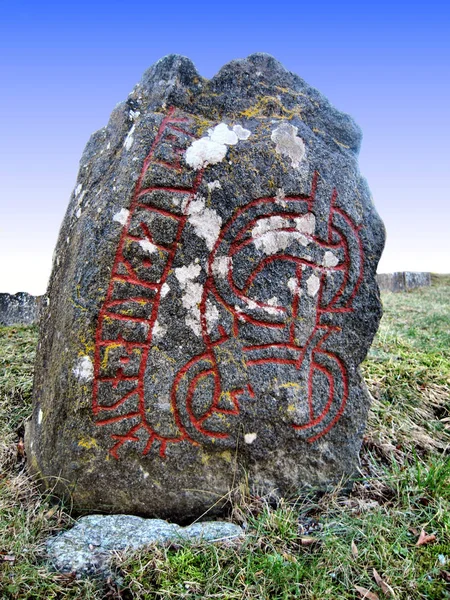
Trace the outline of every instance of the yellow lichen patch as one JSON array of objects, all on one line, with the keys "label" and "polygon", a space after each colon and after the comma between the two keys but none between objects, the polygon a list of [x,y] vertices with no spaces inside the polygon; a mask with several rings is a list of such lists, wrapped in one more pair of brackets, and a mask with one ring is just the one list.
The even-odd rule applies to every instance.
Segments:
[{"label": "yellow lichen patch", "polygon": [[279,386],[281,388],[295,388],[299,389],[301,387],[299,383],[293,382],[287,382]]},{"label": "yellow lichen patch", "polygon": [[200,459],[202,464],[204,465],[208,465],[210,460],[210,456],[208,454],[204,453],[201,454],[201,459]]},{"label": "yellow lichen patch", "polygon": [[106,369],[108,364],[109,355],[110,351],[114,348],[120,347],[122,345],[119,343],[111,343],[110,345],[106,346],[105,345],[104,354],[102,358],[101,365],[101,369]]},{"label": "yellow lichen patch", "polygon": [[79,340],[83,348],[78,352],[78,356],[83,356],[88,355],[92,353],[93,354],[95,350],[95,344],[93,338],[93,336],[86,336],[85,332],[80,332],[80,335]]},{"label": "yellow lichen patch", "polygon": [[91,437],[87,437],[80,440],[79,439],[78,446],[86,449],[88,449],[87,450],[98,447],[97,441],[93,438]]},{"label": "yellow lichen patch", "polygon": [[196,132],[198,136],[202,136],[212,125],[211,121],[203,117],[197,115],[193,115],[195,122],[195,123],[197,130]]},{"label": "yellow lichen patch", "polygon": [[275,86],[278,91],[285,94],[296,95],[298,95],[294,91],[288,88],[283,87],[279,86]]},{"label": "yellow lichen patch", "polygon": [[232,456],[230,451],[227,450],[222,452],[221,453],[220,455],[226,462],[231,463],[232,459]]},{"label": "yellow lichen patch", "polygon": [[119,308],[117,312],[117,314],[125,316],[134,316],[134,313],[132,309],[130,307],[129,309],[123,308]]},{"label": "yellow lichen patch", "polygon": [[277,119],[287,119],[289,120],[296,116],[301,119],[301,108],[298,106],[292,110],[286,109],[278,98],[271,96],[264,96],[259,99],[255,105],[241,112],[240,115],[247,118],[264,118],[269,117]]},{"label": "yellow lichen patch", "polygon": [[313,132],[316,133],[323,135],[327,135],[326,134],[324,131],[320,130],[317,128],[313,128]]},{"label": "yellow lichen patch", "polygon": [[292,404],[289,404],[287,408],[287,412],[291,413],[296,411],[296,406]]},{"label": "yellow lichen patch", "polygon": [[84,312],[87,312],[87,308],[84,307],[74,300],[75,299],[69,298],[69,302],[76,308]]},{"label": "yellow lichen patch", "polygon": [[341,142],[340,142],[334,138],[333,137],[333,141],[338,145],[346,149],[350,149],[350,146],[347,145]]},{"label": "yellow lichen patch", "polygon": [[166,361],[171,363],[176,364],[177,361],[167,353],[159,348],[159,346],[155,345],[156,346],[152,346],[152,352],[156,352],[160,354]]}]

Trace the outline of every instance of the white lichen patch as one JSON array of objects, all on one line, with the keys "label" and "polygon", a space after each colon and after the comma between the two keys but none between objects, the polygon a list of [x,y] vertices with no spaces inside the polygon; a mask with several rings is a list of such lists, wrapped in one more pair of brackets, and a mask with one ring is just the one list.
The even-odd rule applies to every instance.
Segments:
[{"label": "white lichen patch", "polygon": [[293,277],[288,280],[287,284],[288,288],[294,296],[297,295],[301,296],[301,289],[298,282],[297,278]]},{"label": "white lichen patch", "polygon": [[310,240],[302,234],[296,231],[281,231],[273,230],[275,231],[270,231],[254,239],[254,244],[257,249],[262,249],[266,255],[273,255],[288,248],[295,241],[306,247],[310,242]]},{"label": "white lichen patch", "polygon": [[315,231],[316,221],[314,213],[308,213],[303,216],[294,219],[296,225],[296,229],[300,232],[311,235],[313,235]]},{"label": "white lichen patch", "polygon": [[83,356],[78,359],[72,371],[75,376],[78,380],[88,382],[92,380],[94,375],[94,369],[92,361],[89,356]]},{"label": "white lichen patch", "polygon": [[215,276],[219,277],[226,278],[229,272],[232,268],[232,257],[224,256],[216,256],[212,265],[212,271]]},{"label": "white lichen patch", "polygon": [[263,307],[266,312],[271,315],[275,315],[279,314],[283,312],[282,309],[275,307],[278,303],[278,298],[274,297],[268,300],[267,301],[267,305]]},{"label": "white lichen patch", "polygon": [[217,189],[223,189],[219,180],[214,180],[216,181],[208,182],[207,184],[208,190],[211,192]]},{"label": "white lichen patch", "polygon": [[257,434],[255,433],[248,433],[244,435],[244,440],[246,444],[252,444],[257,438]]},{"label": "white lichen patch", "polygon": [[271,135],[271,139],[276,145],[276,151],[282,155],[289,157],[293,168],[298,168],[306,153],[305,145],[302,139],[297,136],[298,128],[286,122],[282,122],[278,127],[274,129]]},{"label": "white lichen patch", "polygon": [[209,250],[212,250],[219,235],[222,222],[221,217],[212,209],[205,207],[205,199],[199,196],[196,200],[192,201],[188,208],[188,221],[193,227],[197,235],[204,240]]},{"label": "white lichen patch", "polygon": [[163,298],[168,294],[170,290],[170,287],[166,282],[162,284],[161,289],[161,297]]},{"label": "white lichen patch", "polygon": [[316,296],[320,286],[320,280],[318,276],[314,274],[313,274],[306,280],[307,290],[308,294],[312,297]]},{"label": "white lichen patch", "polygon": [[177,268],[174,271],[176,277],[182,289],[185,289],[186,285],[191,281],[196,279],[199,275],[201,271],[201,267],[199,264],[191,263],[190,265]]},{"label": "white lichen patch", "polygon": [[187,164],[196,170],[198,170],[210,164],[216,164],[220,162],[225,158],[227,151],[227,146],[213,141],[207,136],[193,142],[190,147],[186,150],[185,159]]},{"label": "white lichen patch", "polygon": [[336,266],[339,262],[339,260],[334,253],[330,251],[326,251],[323,258],[322,264],[326,267],[332,267]]},{"label": "white lichen patch", "polygon": [[239,139],[236,133],[232,130],[225,123],[221,123],[216,126],[208,131],[209,138],[214,142],[227,145],[235,145],[238,143]]},{"label": "white lichen patch", "polygon": [[276,204],[286,207],[287,206],[287,202],[285,200],[285,196],[286,198],[285,192],[283,188],[278,188],[276,192],[276,194],[274,198]]},{"label": "white lichen patch", "polygon": [[152,334],[154,338],[156,338],[160,339],[164,337],[167,332],[167,328],[159,323],[156,319],[152,330]]},{"label": "white lichen patch", "polygon": [[74,193],[76,198],[77,197],[80,193],[82,189],[82,184],[79,184],[75,189]]},{"label": "white lichen patch", "polygon": [[126,150],[130,150],[132,145],[134,141],[134,137],[133,136],[135,129],[135,124],[133,124],[133,125],[128,133],[126,138],[124,142],[124,147]]},{"label": "white lichen patch", "polygon": [[149,477],[149,473],[146,471],[144,469],[141,464],[139,467],[139,469],[142,473],[143,474],[143,478],[146,479]]},{"label": "white lichen patch", "polygon": [[281,216],[270,216],[272,217],[264,218],[260,219],[257,223],[252,229],[252,236],[255,238],[267,232],[290,227],[290,220]]},{"label": "white lichen patch", "polygon": [[185,319],[186,325],[190,327],[197,336],[201,336],[200,307],[203,291],[203,286],[194,280],[200,275],[201,267],[199,264],[191,263],[190,265],[181,267],[174,270],[175,275],[179,283],[182,290],[182,304],[187,312]]},{"label": "white lichen patch", "polygon": [[132,121],[136,120],[140,115],[140,111],[129,110],[129,119]]},{"label": "white lichen patch", "polygon": [[208,300],[206,303],[206,309],[205,313],[208,333],[211,333],[214,327],[219,320],[220,314],[215,304]]},{"label": "white lichen patch", "polygon": [[[216,164],[222,161],[227,154],[228,146],[237,144],[239,140],[245,138],[239,138],[236,132],[228,127],[226,123],[221,123],[208,131],[208,135],[193,142],[190,147],[186,150],[185,157],[186,163],[193,168],[198,170],[210,164]],[[248,130],[241,129],[245,132]]]},{"label": "white lichen patch", "polygon": [[128,209],[124,208],[123,207],[120,211],[113,216],[113,221],[119,222],[121,225],[125,225],[128,219],[129,215],[130,214]]},{"label": "white lichen patch", "polygon": [[233,132],[235,133],[239,140],[246,140],[250,137],[251,133],[251,131],[244,128],[240,125],[238,124],[233,126]]},{"label": "white lichen patch", "polygon": [[234,307],[236,314],[237,314],[240,321],[245,321],[245,319],[242,313],[243,313],[243,310],[237,305],[234,306]]},{"label": "white lichen patch", "polygon": [[183,294],[182,299],[183,306],[187,311],[188,313],[185,319],[186,324],[190,327],[197,336],[201,335],[200,309],[199,307],[201,302],[203,291],[203,286],[199,283],[190,283]]},{"label": "white lichen patch", "polygon": [[[311,212],[297,218],[291,219],[276,215],[266,218],[260,219],[251,231],[254,242],[256,248],[261,249],[268,255],[272,255],[287,248],[292,243],[296,241],[305,247],[311,242],[304,234],[310,235],[314,233],[315,227],[315,217]],[[296,231],[286,231],[295,227]]]},{"label": "white lichen patch", "polygon": [[39,426],[42,422],[43,418],[43,413],[42,409],[39,409],[37,422]]},{"label": "white lichen patch", "polygon": [[139,243],[140,246],[146,253],[151,254],[155,253],[158,249],[156,245],[151,242],[147,239],[143,239],[145,240],[140,240]]},{"label": "white lichen patch", "polygon": [[253,300],[249,298],[246,298],[244,299],[247,305],[250,310],[254,310],[258,308],[258,303]]},{"label": "white lichen patch", "polygon": [[191,201],[191,197],[187,196],[182,200],[181,206],[181,210],[184,215],[186,214],[187,208],[189,205]]}]

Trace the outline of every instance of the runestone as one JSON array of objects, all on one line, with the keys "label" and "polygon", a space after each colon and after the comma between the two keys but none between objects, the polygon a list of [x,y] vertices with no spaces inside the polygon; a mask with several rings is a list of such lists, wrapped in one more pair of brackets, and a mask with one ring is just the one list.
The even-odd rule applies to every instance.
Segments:
[{"label": "runestone", "polygon": [[293,495],[311,487],[324,489],[355,471],[370,400],[358,370],[376,331],[382,311],[374,273],[384,245],[384,229],[356,163],[361,133],[350,117],[334,109],[323,96],[268,55],[258,54],[228,64],[211,80],[202,79],[188,59],[172,55],[151,66],[125,102],[115,108],[108,126],[93,135],[83,154],[78,180],[60,233],[41,330],[35,379],[33,418],[26,435],[30,467],[61,495],[70,496],[76,508],[155,516],[185,522],[209,510],[215,515],[224,511],[227,492],[244,480],[258,494]]}]

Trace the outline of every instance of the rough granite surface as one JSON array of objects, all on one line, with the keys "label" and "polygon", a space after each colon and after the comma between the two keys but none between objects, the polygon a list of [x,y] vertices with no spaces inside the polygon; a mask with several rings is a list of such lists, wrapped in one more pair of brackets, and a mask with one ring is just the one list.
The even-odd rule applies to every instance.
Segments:
[{"label": "rough granite surface", "polygon": [[243,530],[237,525],[225,522],[212,522],[196,523],[184,528],[160,519],[146,519],[129,515],[90,515],[80,518],[72,528],[48,539],[47,544],[47,558],[52,568],[62,573],[74,573],[79,576],[109,573],[109,562],[114,552],[142,549],[151,544],[162,544],[186,542],[220,542],[225,543],[235,541],[245,536]]},{"label": "rough granite surface", "polygon": [[258,494],[291,495],[312,487],[324,489],[355,471],[370,400],[358,370],[377,329],[382,310],[375,275],[386,235],[356,161],[362,134],[351,118],[333,108],[321,94],[268,55],[257,54],[226,64],[212,80],[202,79],[189,59],[171,54],[150,67],[126,100],[114,109],[108,125],[92,136],[82,156],[78,178],[60,233],[41,328],[35,373],[33,417],[26,434],[29,465],[60,495],[69,496],[76,509],[131,513],[188,522],[213,506],[210,514],[224,513],[228,490],[245,481]]}]

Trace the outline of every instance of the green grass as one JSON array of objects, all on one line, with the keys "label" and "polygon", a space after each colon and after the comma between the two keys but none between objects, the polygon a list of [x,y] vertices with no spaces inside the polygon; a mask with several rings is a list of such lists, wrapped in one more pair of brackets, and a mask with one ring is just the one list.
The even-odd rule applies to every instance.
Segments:
[{"label": "green grass", "polygon": [[[361,456],[361,474],[350,495],[344,495],[337,489],[321,497],[300,498],[273,506],[263,499],[250,497],[245,489],[233,490],[234,506],[231,518],[246,527],[247,537],[240,545],[168,545],[114,558],[117,581],[76,580],[50,572],[42,559],[45,537],[71,525],[71,516],[48,495],[43,495],[25,472],[21,439],[24,419],[30,414],[33,360],[37,334],[34,328],[0,328],[0,600],[42,599],[200,599],[204,598],[277,600],[295,598],[330,600],[362,598],[355,586],[365,588],[383,598],[406,600],[450,598],[450,337],[450,277],[434,277],[433,287],[400,294],[383,293],[385,313],[376,339],[362,370],[373,400]],[[422,529],[436,538],[423,546],[415,546]],[[373,568],[381,575],[389,594],[384,594],[374,578]]]}]

